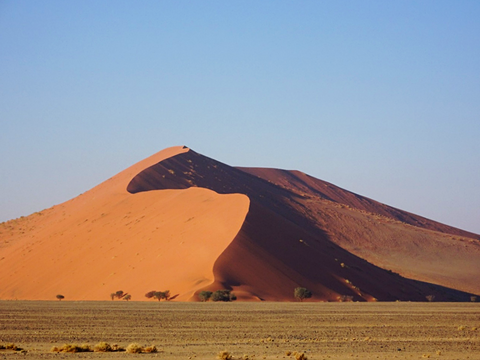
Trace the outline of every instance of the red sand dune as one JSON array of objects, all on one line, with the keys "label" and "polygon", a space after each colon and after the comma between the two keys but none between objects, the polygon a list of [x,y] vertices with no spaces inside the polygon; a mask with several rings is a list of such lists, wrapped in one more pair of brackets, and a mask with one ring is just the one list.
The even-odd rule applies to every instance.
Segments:
[{"label": "red sand dune", "polygon": [[185,147],[173,147],[140,162],[74,199],[32,215],[0,224],[0,299],[54,299],[56,294],[63,294],[67,300],[107,300],[112,292],[119,290],[132,294],[133,300],[146,300],[144,293],[153,290],[168,290],[180,300],[196,299],[195,294],[202,290],[232,289],[240,300],[291,301],[294,287],[304,286],[312,290],[316,301],[337,301],[346,295],[358,300],[407,300],[424,301],[426,295],[435,295],[437,300],[469,300],[469,294],[480,294],[480,236],[457,229],[375,202],[299,172],[273,169],[235,168],[196,153]]}]

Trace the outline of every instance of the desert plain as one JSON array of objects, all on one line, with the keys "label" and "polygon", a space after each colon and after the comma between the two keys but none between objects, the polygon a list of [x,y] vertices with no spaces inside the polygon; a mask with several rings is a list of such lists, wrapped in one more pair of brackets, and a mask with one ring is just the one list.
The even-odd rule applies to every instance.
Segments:
[{"label": "desert plain", "polygon": [[[480,359],[480,303],[375,302],[371,303],[268,302],[206,303],[191,302],[61,301],[0,301],[0,344],[13,343],[25,351],[0,350],[0,359],[123,359],[127,358],[198,359],[216,359],[219,352],[227,351],[236,359],[266,360],[295,359],[294,353],[304,353],[309,360],[333,359]],[[125,347],[132,342],[141,345],[156,345],[158,352],[149,354],[130,354],[125,352],[105,353],[94,352],[82,353],[55,353],[50,348],[66,344],[88,344],[92,346],[101,341]]]}]

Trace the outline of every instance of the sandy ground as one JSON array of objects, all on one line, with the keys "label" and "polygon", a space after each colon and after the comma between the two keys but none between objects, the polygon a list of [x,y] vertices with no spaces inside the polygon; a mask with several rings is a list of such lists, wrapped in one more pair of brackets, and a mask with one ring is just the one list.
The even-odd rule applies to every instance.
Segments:
[{"label": "sandy ground", "polygon": [[[215,359],[218,352],[226,350],[232,354],[234,359],[241,359],[247,354],[249,359],[296,359],[293,355],[287,357],[286,352],[304,352],[309,359],[480,359],[480,304],[476,303],[226,303],[100,302],[0,301],[0,344],[13,343],[25,349],[26,353],[0,350],[0,359],[64,359],[77,358],[100,359],[147,358],[178,359]],[[59,354],[50,352],[51,347],[70,343],[95,345],[100,340],[125,346],[133,342],[143,345],[155,344],[161,350],[156,354],[96,353]]]}]

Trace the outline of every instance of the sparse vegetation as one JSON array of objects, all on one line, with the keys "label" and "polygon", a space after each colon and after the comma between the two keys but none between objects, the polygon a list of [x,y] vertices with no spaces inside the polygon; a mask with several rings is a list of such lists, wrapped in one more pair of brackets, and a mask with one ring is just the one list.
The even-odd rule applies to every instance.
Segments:
[{"label": "sparse vegetation", "polygon": [[150,345],[152,346],[148,346],[143,348],[143,352],[148,353],[156,353],[158,351],[155,345]]},{"label": "sparse vegetation", "polygon": [[122,300],[129,301],[131,300],[131,295],[129,294],[128,294],[122,298],[124,299]]},{"label": "sparse vegetation", "polygon": [[126,351],[128,353],[141,353],[142,351],[142,347],[136,343],[132,343],[127,346]]},{"label": "sparse vegetation", "polygon": [[211,297],[213,293],[214,292],[208,291],[201,291],[198,295],[200,301],[204,302],[208,301]]},{"label": "sparse vegetation", "polygon": [[476,302],[477,300],[477,296],[470,296],[470,301],[472,302]]},{"label": "sparse vegetation", "polygon": [[125,297],[129,296],[129,297],[128,301],[129,299],[130,301],[131,297],[128,293],[124,293],[122,290],[120,290],[113,293],[111,293],[110,296],[112,301],[116,298],[120,300],[120,299],[124,299]]},{"label": "sparse vegetation", "polygon": [[0,344],[0,350],[8,350],[16,351],[20,351],[24,350],[13,343],[8,343],[4,345],[2,344]]},{"label": "sparse vegetation", "polygon": [[78,353],[79,352],[91,352],[92,350],[90,346],[86,344],[84,344],[80,346],[76,344],[64,344],[63,346],[59,347],[54,346],[51,350],[53,352]]},{"label": "sparse vegetation", "polygon": [[153,298],[156,291],[154,290],[152,291],[150,291],[145,294],[145,297],[149,299]]},{"label": "sparse vegetation", "polygon": [[55,296],[57,297],[56,298],[60,301],[65,298],[63,295],[59,294]]},{"label": "sparse vegetation", "polygon": [[222,351],[217,354],[217,358],[220,360],[230,360],[234,357],[229,353],[231,352],[226,351]]},{"label": "sparse vegetation", "polygon": [[215,302],[220,301],[226,302],[233,301],[237,299],[235,295],[230,291],[232,290],[227,290],[223,289],[225,290],[218,290],[212,293],[211,298],[211,300]]},{"label": "sparse vegetation", "polygon": [[112,347],[108,343],[104,342],[100,342],[95,345],[93,350],[96,352],[108,352],[112,351]]},{"label": "sparse vegetation", "polygon": [[152,297],[160,301],[163,299],[167,300],[167,302],[170,298],[170,291],[168,290],[164,291],[154,291]]},{"label": "sparse vegetation", "polygon": [[426,298],[428,302],[433,302],[435,299],[435,295],[427,295]]},{"label": "sparse vegetation", "polygon": [[303,302],[304,299],[311,298],[312,296],[312,295],[311,291],[306,288],[302,287],[298,287],[294,289],[294,297],[302,302]]},{"label": "sparse vegetation", "polygon": [[340,301],[343,302],[352,302],[354,297],[351,295],[340,295],[339,298]]},{"label": "sparse vegetation", "polygon": [[306,353],[301,352],[303,353],[297,353],[299,352],[295,353],[295,359],[298,360],[306,360],[308,359],[306,355],[304,354]]}]

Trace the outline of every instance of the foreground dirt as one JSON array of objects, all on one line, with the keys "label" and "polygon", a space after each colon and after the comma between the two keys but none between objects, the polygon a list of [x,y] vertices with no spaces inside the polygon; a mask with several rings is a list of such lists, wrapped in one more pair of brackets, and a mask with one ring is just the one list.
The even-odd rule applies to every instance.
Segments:
[{"label": "foreground dirt", "polygon": [[[248,355],[249,360],[295,359],[294,352],[304,352],[309,360],[330,359],[480,359],[480,304],[476,303],[227,303],[105,302],[0,301],[0,344],[14,343],[27,352],[0,350],[0,359],[68,359],[72,358],[103,359],[121,359],[134,357],[172,359],[215,359],[218,352],[228,350],[236,360]],[[98,353],[51,353],[50,348],[68,343],[96,345],[100,341],[126,346],[133,342],[143,345],[155,345],[160,349],[157,354]],[[292,356],[287,356],[286,351],[292,352]]]}]

